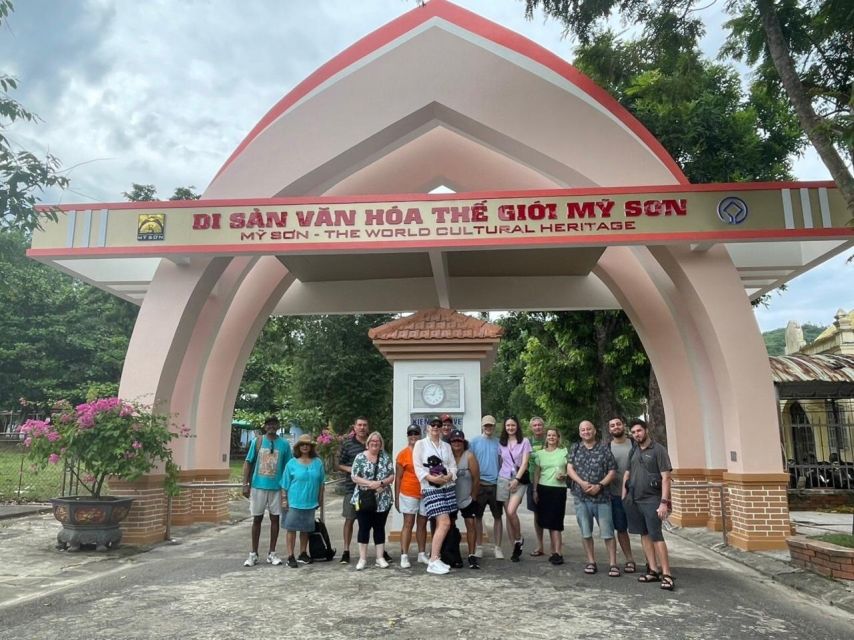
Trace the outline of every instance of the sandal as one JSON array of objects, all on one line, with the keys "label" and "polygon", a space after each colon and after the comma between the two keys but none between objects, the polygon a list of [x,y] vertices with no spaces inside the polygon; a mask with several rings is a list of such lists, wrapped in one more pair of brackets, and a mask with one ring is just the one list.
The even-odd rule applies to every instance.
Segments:
[{"label": "sandal", "polygon": [[656,571],[650,570],[652,569],[647,569],[646,573],[638,578],[638,582],[647,583],[660,582],[660,574]]},{"label": "sandal", "polygon": [[611,577],[620,577],[621,573],[620,568],[616,565],[611,565],[609,568],[608,576]]},{"label": "sandal", "polygon": [[661,582],[660,589],[670,591],[674,591],[674,581],[671,575],[665,574],[661,574],[660,578]]},{"label": "sandal", "polygon": [[536,557],[543,556],[545,555],[544,551],[540,550],[535,550],[528,554],[532,557]]},{"label": "sandal", "polygon": [[586,565],[584,569],[584,573],[589,575],[596,574],[598,570],[597,564],[594,562],[586,564]]},{"label": "sandal", "polygon": [[635,573],[636,571],[636,563],[632,561],[629,561],[624,564],[623,572],[628,574]]}]

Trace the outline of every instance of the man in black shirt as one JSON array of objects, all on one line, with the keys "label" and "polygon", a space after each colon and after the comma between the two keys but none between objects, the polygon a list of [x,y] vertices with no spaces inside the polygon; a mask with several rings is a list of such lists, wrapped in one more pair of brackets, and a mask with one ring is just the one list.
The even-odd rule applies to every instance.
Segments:
[{"label": "man in black shirt", "polygon": [[674,582],[670,572],[668,549],[662,533],[662,521],[666,519],[671,509],[670,491],[672,466],[666,448],[651,439],[646,423],[640,419],[630,421],[630,433],[638,446],[630,455],[628,469],[625,474],[623,494],[630,534],[640,534],[643,548],[647,561],[647,571],[637,579],[641,582],[661,582],[661,589],[673,590]]},{"label": "man in black shirt", "polygon": [[353,524],[356,519],[355,507],[350,503],[355,487],[351,477],[352,464],[356,456],[365,450],[367,438],[369,431],[369,424],[367,418],[360,416],[354,422],[352,436],[343,440],[339,456],[338,469],[344,474],[343,483],[345,490],[342,509],[342,515],[344,519],[343,535],[344,543],[344,550],[340,560],[341,564],[348,564],[350,560],[349,549],[352,537]]}]

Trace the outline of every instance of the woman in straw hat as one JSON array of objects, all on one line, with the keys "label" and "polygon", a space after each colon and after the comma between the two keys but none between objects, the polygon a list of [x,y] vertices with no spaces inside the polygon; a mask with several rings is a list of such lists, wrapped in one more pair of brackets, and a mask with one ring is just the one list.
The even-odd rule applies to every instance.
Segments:
[{"label": "woman in straw hat", "polygon": [[[321,461],[316,454],[316,446],[309,434],[303,434],[296,442],[294,448],[294,456],[285,466],[281,483],[288,509],[282,527],[287,530],[288,567],[298,568],[299,563],[310,564],[312,560],[307,551],[309,533],[315,530],[315,512],[323,498],[324,492],[325,472]],[[296,532],[300,533],[300,553],[298,558],[294,557]]]}]

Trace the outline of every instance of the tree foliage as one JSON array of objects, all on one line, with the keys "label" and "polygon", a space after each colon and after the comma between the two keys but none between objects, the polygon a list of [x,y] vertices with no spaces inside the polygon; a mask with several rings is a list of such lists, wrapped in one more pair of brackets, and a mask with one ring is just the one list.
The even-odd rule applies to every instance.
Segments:
[{"label": "tree foliage", "polygon": [[391,434],[392,372],[391,366],[373,345],[367,334],[369,329],[393,319],[388,315],[357,315],[353,316],[312,316],[300,317],[274,316],[266,324],[250,356],[241,386],[238,404],[238,415],[254,419],[263,414],[274,413],[285,423],[297,422],[303,429],[316,432],[329,423],[338,434],[346,432],[356,416],[367,415],[373,428],[379,429],[387,438]]},{"label": "tree foliage", "polygon": [[84,401],[89,384],[118,383],[130,335],[137,313],[137,307],[26,257],[29,238],[21,232],[8,231],[0,234],[0,364],[0,407],[13,407],[22,397],[46,407],[55,400],[65,398],[75,402]]},{"label": "tree foliage", "polygon": [[[755,66],[757,80],[752,91],[761,91],[765,100],[775,100],[782,95],[786,98],[801,127],[815,148],[847,202],[850,211],[854,216],[854,178],[850,168],[854,137],[854,101],[852,95],[854,72],[854,4],[847,0],[728,0],[725,7],[733,19],[727,23],[729,37],[721,52]],[[675,38],[697,39],[704,29],[700,12],[710,5],[692,0],[525,0],[528,18],[537,7],[562,24],[566,32],[575,35],[583,46],[590,46],[605,30],[605,22],[613,14],[619,15],[624,23],[639,26],[646,41],[668,45]]]}]

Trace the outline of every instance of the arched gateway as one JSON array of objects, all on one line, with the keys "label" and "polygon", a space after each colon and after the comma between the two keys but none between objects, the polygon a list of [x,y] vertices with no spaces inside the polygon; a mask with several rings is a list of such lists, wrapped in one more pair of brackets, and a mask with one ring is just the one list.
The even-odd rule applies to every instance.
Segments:
[{"label": "arched gateway", "polygon": [[[231,155],[198,202],[63,205],[64,216],[35,235],[30,255],[141,306],[122,374],[121,396],[165,403],[197,436],[176,446],[185,479],[224,480],[228,473],[229,429],[235,397],[249,352],[269,314],[384,312],[442,307],[466,310],[624,308],[639,333],[660,381],[674,466],[674,520],[683,525],[720,527],[720,514],[706,491],[679,485],[710,480],[727,482],[732,520],[731,543],[744,549],[781,548],[789,529],[774,393],[765,349],[748,301],[853,243],[844,205],[832,183],[690,185],[671,157],[639,122],[572,66],[528,40],[443,0],[433,0],[380,28],[325,64],[273,107]],[[157,478],[112,489],[139,496],[125,539],[150,542],[163,536],[163,497]],[[185,496],[176,507],[176,521],[216,520],[226,515],[225,491],[204,490]],[[455,195],[424,195],[441,184],[456,190]]]}]

